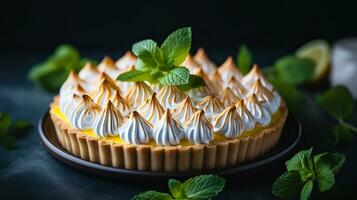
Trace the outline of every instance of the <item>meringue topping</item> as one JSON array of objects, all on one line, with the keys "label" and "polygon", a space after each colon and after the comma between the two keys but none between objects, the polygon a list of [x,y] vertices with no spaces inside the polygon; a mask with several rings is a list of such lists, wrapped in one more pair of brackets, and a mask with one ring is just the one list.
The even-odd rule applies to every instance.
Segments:
[{"label": "meringue topping", "polygon": [[94,122],[94,121],[101,110],[100,106],[95,103],[94,102],[88,95],[82,95],[82,100],[75,108],[71,113],[69,117],[69,120],[73,127],[73,128],[81,130],[86,130],[91,128]]},{"label": "meringue topping", "polygon": [[187,96],[181,103],[176,105],[177,106],[173,109],[174,117],[174,118],[181,122],[182,124],[186,124],[192,117],[197,110],[194,106],[189,96]]},{"label": "meringue topping", "polygon": [[126,96],[126,100],[129,106],[133,109],[135,109],[140,105],[144,103],[146,99],[150,97],[153,93],[153,92],[149,86],[144,82],[134,82],[134,85],[131,87],[129,89]]},{"label": "meringue topping", "polygon": [[114,96],[113,94],[112,98],[111,96],[111,101],[115,107],[116,108],[118,109],[121,114],[125,117],[129,116],[131,110],[130,109],[130,108],[124,98],[120,95],[119,91],[116,91]]},{"label": "meringue topping", "polygon": [[195,61],[200,64],[205,73],[209,74],[210,75],[215,71],[217,67],[208,57],[206,53],[203,48],[199,48],[196,53],[194,57]]},{"label": "meringue topping", "polygon": [[171,109],[177,104],[181,102],[186,96],[186,94],[179,90],[176,86],[172,85],[168,85],[170,86],[165,86],[159,91],[158,96],[159,101],[161,102],[164,108],[168,108]]},{"label": "meringue topping", "polygon": [[192,99],[195,103],[200,101],[203,98],[209,95],[215,94],[214,93],[213,87],[209,79],[202,69],[199,69],[194,71],[194,74],[201,77],[203,80],[205,84],[206,85],[201,87],[190,89],[187,93]]},{"label": "meringue topping", "polygon": [[152,125],[141,116],[137,111],[133,111],[130,115],[129,119],[125,121],[123,125],[119,128],[120,137],[126,142],[130,144],[147,144],[149,141],[149,139],[152,135]]},{"label": "meringue topping", "polygon": [[99,105],[102,107],[104,107],[107,103],[110,98],[114,95],[118,89],[116,85],[112,83],[114,82],[106,78],[101,81],[101,82],[91,93],[90,95],[93,100]]},{"label": "meringue topping", "polygon": [[193,55],[188,54],[188,55],[185,59],[181,65],[182,66],[184,66],[189,69],[189,72],[192,73],[196,70],[201,69],[201,67],[199,63],[195,61],[193,57],[191,56]]},{"label": "meringue topping", "polygon": [[211,120],[219,113],[224,109],[224,105],[223,104],[217,97],[213,96],[208,96],[201,100],[202,101],[197,104],[197,107],[205,112],[206,117]]},{"label": "meringue topping", "polygon": [[222,90],[224,85],[224,81],[223,81],[221,76],[218,70],[219,69],[215,69],[212,73],[209,78],[211,83],[214,83],[212,84],[214,92],[217,94],[221,93],[221,89]]},{"label": "meringue topping", "polygon": [[239,99],[232,91],[229,87],[226,87],[224,91],[223,90],[222,99],[222,103],[223,103],[225,107],[231,106],[236,104]]},{"label": "meringue topping", "polygon": [[87,82],[93,82],[100,74],[99,70],[97,69],[95,65],[90,62],[87,62],[83,68],[80,71],[78,75],[79,77]]},{"label": "meringue topping", "polygon": [[[71,114],[71,113],[78,105],[82,100],[81,95],[73,94],[63,100],[62,107],[60,103],[60,109],[68,119]],[[60,102],[61,104],[61,101]]]},{"label": "meringue topping", "polygon": [[244,100],[242,99],[238,101],[236,105],[237,109],[237,112],[240,116],[243,122],[243,126],[245,130],[252,130],[255,126],[255,121],[253,116],[250,112],[245,105]]},{"label": "meringue topping", "polygon": [[174,119],[172,117],[169,109],[166,109],[166,110],[162,117],[158,122],[154,129],[153,130],[153,137],[155,140],[157,145],[162,146],[176,145],[180,144],[180,140],[184,137],[183,127]]},{"label": "meringue topping", "polygon": [[200,110],[198,110],[193,116],[191,120],[187,123],[185,130],[185,134],[190,143],[195,144],[209,144],[213,139],[213,129],[211,124],[207,118],[205,116],[204,111]]},{"label": "meringue topping", "polygon": [[124,121],[124,118],[119,111],[119,110],[116,109],[111,101],[108,101],[107,105],[104,108],[99,114],[97,118],[95,120],[93,124],[93,131],[97,136],[102,137],[114,136],[119,135],[118,130]]},{"label": "meringue topping", "polygon": [[79,78],[77,73],[76,72],[72,70],[73,71],[70,71],[69,75],[65,82],[63,84],[60,89],[60,95],[65,94],[69,94],[73,93],[73,89],[76,87],[81,86],[85,84],[83,80]]},{"label": "meringue topping", "polygon": [[73,94],[80,95],[80,96],[86,93],[86,91],[77,83],[75,83],[72,87],[67,89],[67,91],[63,92],[60,96],[59,100],[59,104],[60,110],[64,113],[66,113],[66,108],[68,104],[72,104],[73,96]]},{"label": "meringue topping", "polygon": [[98,70],[107,74],[111,79],[115,80],[120,73],[120,72],[116,67],[115,63],[114,63],[113,59],[108,56],[105,56],[101,62],[98,66]]},{"label": "meringue topping", "polygon": [[236,111],[236,107],[234,106],[229,106],[223,111],[215,117],[213,124],[214,124],[214,131],[220,134],[225,136],[225,138],[232,139],[237,137],[242,133],[243,129],[243,122],[242,120]]},{"label": "meringue topping", "polygon": [[265,77],[262,72],[256,64],[255,64],[251,70],[250,70],[248,74],[245,75],[242,79],[242,84],[246,86],[248,88],[250,88],[254,82],[259,78],[262,84],[262,85],[271,91],[273,90],[273,87],[268,81]]},{"label": "meringue topping", "polygon": [[153,93],[150,98],[146,99],[144,103],[140,106],[137,109],[141,116],[142,116],[148,121],[153,124],[157,123],[160,119],[163,114],[164,110],[160,103],[159,102],[156,97],[156,93]]},{"label": "meringue topping", "polygon": [[271,120],[271,116],[267,108],[263,106],[262,105],[258,100],[255,94],[253,94],[246,99],[246,104],[247,108],[250,112],[254,118],[256,122],[263,126],[266,126],[270,124]]},{"label": "meringue topping", "polygon": [[134,67],[137,59],[135,55],[130,51],[127,51],[124,56],[123,56],[116,61],[116,67],[121,71],[128,71],[133,65]]},{"label": "meringue topping", "polygon": [[231,77],[228,81],[226,85],[226,86],[231,88],[234,93],[240,98],[243,98],[245,95],[247,91],[245,87],[235,78],[233,77]]},{"label": "meringue topping", "polygon": [[279,108],[280,107],[281,99],[279,95],[276,91],[274,93],[269,90],[263,86],[260,78],[258,78],[252,85],[252,87],[250,91],[250,93],[255,93],[259,101],[263,103],[263,105],[267,107],[271,113],[275,113]]},{"label": "meringue topping", "polygon": [[221,75],[223,80],[229,80],[231,76],[232,77],[237,78],[235,79],[240,80],[243,76],[239,70],[238,69],[232,57],[233,56],[229,56],[223,64],[218,68],[219,72]]}]

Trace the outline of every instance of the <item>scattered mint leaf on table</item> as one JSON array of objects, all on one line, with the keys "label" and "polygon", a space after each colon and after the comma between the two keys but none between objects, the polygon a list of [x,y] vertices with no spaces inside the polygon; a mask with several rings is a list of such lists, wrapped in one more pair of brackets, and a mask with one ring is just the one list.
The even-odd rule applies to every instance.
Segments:
[{"label": "scattered mint leaf on table", "polygon": [[0,112],[0,143],[4,148],[9,150],[14,148],[16,143],[16,137],[18,134],[23,132],[27,130],[31,127],[31,124],[23,120],[19,121],[12,122],[12,120],[9,114],[7,113]]},{"label": "scattered mint leaf on table", "polygon": [[320,192],[326,191],[332,188],[335,183],[335,176],[343,165],[345,161],[345,155],[338,153],[324,153],[313,156],[312,153],[312,148],[310,149],[301,151],[296,154],[289,160],[285,164],[287,168],[287,172],[280,176],[274,183],[272,187],[272,193],[276,196],[284,198],[292,198],[300,192],[300,199],[308,199],[313,189],[314,182],[316,182]]},{"label": "scattered mint leaf on table", "polygon": [[192,37],[192,32],[190,27],[185,27],[175,31],[168,36],[160,47],[158,46],[156,42],[150,39],[145,40],[135,43],[132,48],[133,53],[138,57],[135,67],[136,70],[131,72],[125,72],[118,77],[117,80],[130,82],[135,81],[148,81],[151,83],[158,83],[164,85],[176,85],[181,89],[186,90],[202,86],[203,81],[201,77],[190,75],[188,69],[180,65],[187,56],[191,47]]},{"label": "scattered mint leaf on table", "polygon": [[300,84],[308,81],[312,79],[314,72],[315,66],[315,62],[312,60],[308,58],[301,58],[294,56],[286,56],[282,58],[281,58],[276,61],[274,65],[279,76],[283,81],[294,84]]},{"label": "scattered mint leaf on table", "polygon": [[327,135],[326,140],[327,143],[334,146],[339,145],[346,145],[351,144],[354,138],[354,133],[348,128],[342,125],[337,125],[333,127],[332,127],[329,134]]},{"label": "scattered mint leaf on table", "polygon": [[237,57],[237,63],[240,70],[243,74],[247,74],[250,70],[252,66],[252,62],[253,60],[252,55],[250,51],[246,45],[241,45],[239,49],[239,50]]},{"label": "scattered mint leaf on table", "polygon": [[180,199],[201,200],[212,199],[216,197],[223,189],[225,185],[225,179],[221,177],[214,175],[202,175],[187,179],[182,183],[179,181],[174,179],[170,179],[168,185],[171,196],[170,194],[153,191],[148,191],[137,195],[132,198],[132,200],[152,200],[161,199],[165,200],[174,199]]}]

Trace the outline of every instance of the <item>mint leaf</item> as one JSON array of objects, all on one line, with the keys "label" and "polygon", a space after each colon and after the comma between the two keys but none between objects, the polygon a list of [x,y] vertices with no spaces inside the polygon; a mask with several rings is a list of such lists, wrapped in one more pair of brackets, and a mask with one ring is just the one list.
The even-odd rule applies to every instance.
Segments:
[{"label": "mint leaf", "polygon": [[173,199],[169,194],[165,193],[158,192],[154,191],[146,191],[148,192],[141,193],[133,197],[131,200],[171,200]]},{"label": "mint leaf", "polygon": [[294,84],[300,84],[310,80],[313,76],[315,67],[315,65],[314,61],[308,58],[299,58],[295,56],[288,56],[278,59],[274,65],[277,71],[278,75],[283,81]]},{"label": "mint leaf", "polygon": [[160,78],[160,84],[167,85],[183,85],[189,83],[189,78],[190,76],[189,71],[187,68],[183,67],[175,67],[165,75]]},{"label": "mint leaf", "polygon": [[173,59],[172,64],[175,65],[180,65],[184,60],[188,54],[191,47],[192,35],[191,28],[189,27],[185,27],[177,30],[170,34],[165,40],[161,46],[161,47],[168,56],[168,57]]},{"label": "mint leaf", "polygon": [[2,135],[6,134],[6,133],[10,127],[11,123],[11,118],[9,114],[7,113],[0,112],[0,135]]},{"label": "mint leaf", "polygon": [[319,190],[321,191],[319,192],[323,192],[330,189],[334,184],[335,182],[334,174],[332,170],[333,169],[330,169],[328,165],[325,165],[321,164],[323,165],[318,165],[315,167],[316,171],[316,176]]},{"label": "mint leaf", "polygon": [[300,196],[300,200],[305,200],[309,199],[310,196],[313,189],[313,181],[311,180],[307,182],[306,182],[301,191]]},{"label": "mint leaf", "polygon": [[299,193],[299,192],[302,188],[304,183],[303,182],[300,177],[300,175],[298,171],[288,171],[281,175],[274,183],[272,187],[272,192],[275,196],[285,198],[291,198],[294,196]]},{"label": "mint leaf", "polygon": [[222,178],[218,176],[214,175],[202,175],[192,178],[188,183],[184,184],[185,186],[183,189],[185,193],[185,196],[190,199],[211,199],[218,195],[218,193],[222,191],[225,185],[225,180]]},{"label": "mint leaf", "polygon": [[121,74],[117,77],[117,80],[125,82],[140,81],[152,81],[151,71],[147,71],[131,70],[133,71],[128,71]]},{"label": "mint leaf", "polygon": [[291,159],[285,162],[285,164],[287,168],[288,171],[298,171],[306,169],[306,168],[310,170],[311,168],[312,170],[312,148],[308,149],[310,150],[303,150],[294,155]]},{"label": "mint leaf", "polygon": [[334,174],[338,173],[338,172],[344,163],[345,161],[345,157],[343,154],[337,153],[323,153],[315,156],[314,155],[314,160],[315,166],[319,167],[320,166],[322,165],[327,166],[332,170]]},{"label": "mint leaf", "polygon": [[252,66],[252,56],[249,50],[246,45],[241,45],[239,49],[239,51],[237,57],[237,63],[240,70],[243,74],[247,74],[250,70]]},{"label": "mint leaf", "polygon": [[135,43],[132,47],[132,52],[149,67],[155,68],[153,67],[155,67],[159,64],[156,59],[156,56],[158,49],[157,43],[150,39],[148,39]]},{"label": "mint leaf", "polygon": [[182,186],[181,182],[175,179],[169,179],[168,185],[169,189],[170,192],[173,197],[177,199],[182,197]]},{"label": "mint leaf", "polygon": [[353,140],[354,136],[354,133],[348,128],[340,124],[339,125],[332,127],[331,132],[327,135],[326,139],[328,144],[333,145],[344,145],[351,144]]},{"label": "mint leaf", "polygon": [[204,81],[200,76],[194,75],[190,75],[189,80],[187,84],[180,85],[176,86],[182,91],[188,91],[188,90],[200,87],[204,87],[205,86],[205,82]]},{"label": "mint leaf", "polygon": [[340,86],[335,86],[330,89],[323,94],[318,96],[317,97],[317,101],[324,110],[329,113],[337,119],[339,120],[342,119],[346,119],[351,116],[352,113],[354,109],[354,101],[351,92],[344,86],[338,85]]}]

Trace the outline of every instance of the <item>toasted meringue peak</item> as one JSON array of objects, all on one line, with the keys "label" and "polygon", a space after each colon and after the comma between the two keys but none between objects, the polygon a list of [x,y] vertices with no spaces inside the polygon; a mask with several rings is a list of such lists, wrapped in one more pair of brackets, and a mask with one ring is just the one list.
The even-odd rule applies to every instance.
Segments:
[{"label": "toasted meringue peak", "polygon": [[68,105],[69,103],[71,106],[72,102],[73,94],[80,95],[80,96],[87,93],[86,92],[79,84],[80,83],[74,82],[72,86],[68,88],[60,94],[59,100],[59,104],[60,110],[64,113],[66,113],[66,108]]},{"label": "toasted meringue peak", "polygon": [[98,66],[98,70],[107,74],[111,79],[115,80],[120,73],[120,72],[116,67],[115,63],[114,63],[113,59],[108,56],[105,56],[101,62]]},{"label": "toasted meringue peak", "polygon": [[219,113],[224,109],[224,105],[223,104],[217,97],[213,96],[208,96],[203,99],[197,105],[197,107],[205,112],[207,118],[211,120]]},{"label": "toasted meringue peak", "polygon": [[71,113],[69,117],[69,120],[73,127],[73,128],[81,130],[86,130],[91,128],[94,122],[94,121],[101,110],[100,106],[95,103],[94,102],[88,95],[82,95],[82,100],[75,108]]},{"label": "toasted meringue peak", "polygon": [[69,118],[71,113],[82,100],[82,95],[73,94],[63,99],[60,98],[59,106],[62,113],[64,113],[67,118]]},{"label": "toasted meringue peak", "polygon": [[225,107],[231,106],[236,104],[239,99],[233,92],[229,87],[225,87],[227,88],[223,91],[222,98],[222,103],[223,103]]},{"label": "toasted meringue peak", "polygon": [[181,103],[176,105],[177,106],[173,109],[174,117],[174,118],[181,122],[182,124],[186,124],[192,117],[197,110],[194,106],[189,96],[187,96]]},{"label": "toasted meringue peak", "polygon": [[187,124],[185,130],[185,134],[190,143],[195,144],[209,144],[213,139],[213,128],[211,124],[207,118],[205,116],[204,111],[200,110],[198,110]]},{"label": "toasted meringue peak", "polygon": [[130,70],[130,69],[133,65],[134,67],[137,60],[136,56],[130,51],[126,51],[126,53],[120,58],[115,63],[117,68],[121,71],[126,71]]},{"label": "toasted meringue peak", "polygon": [[120,112],[124,117],[125,117],[129,116],[130,112],[130,108],[127,103],[125,99],[120,95],[119,91],[117,91],[116,90],[115,95],[112,96],[111,99],[112,102],[116,109],[117,108]]},{"label": "toasted meringue peak", "polygon": [[239,98],[243,98],[245,95],[247,91],[247,90],[236,78],[232,77],[231,76],[226,85],[226,86],[230,88],[231,88],[231,89]]},{"label": "toasted meringue peak", "polygon": [[242,99],[238,101],[236,105],[238,114],[239,114],[243,122],[243,126],[245,130],[252,130],[255,126],[255,120],[253,116],[245,105],[244,100]]},{"label": "toasted meringue peak", "polygon": [[74,87],[78,87],[78,85],[81,86],[85,84],[83,80],[79,78],[78,74],[74,71],[73,70],[69,73],[68,77],[61,87],[60,90],[60,95],[65,94],[72,94],[73,92]]},{"label": "toasted meringue peak", "polygon": [[153,92],[149,86],[144,82],[134,82],[134,86],[130,87],[126,95],[126,101],[130,107],[134,110],[139,106],[144,103],[146,99],[150,97],[153,93]]},{"label": "toasted meringue peak", "polygon": [[223,81],[221,76],[218,70],[219,69],[215,69],[212,73],[209,78],[211,83],[213,83],[212,85],[215,92],[217,94],[221,93],[221,91],[224,87],[224,81]]},{"label": "toasted meringue peak", "polygon": [[265,87],[263,85],[260,78],[258,78],[252,85],[250,93],[255,93],[258,99],[264,106],[268,108],[268,110],[272,113],[274,113],[279,109],[281,101],[280,95],[275,91],[271,91]]},{"label": "toasted meringue peak", "polygon": [[106,78],[101,81],[101,82],[91,93],[90,95],[95,102],[102,107],[104,107],[107,103],[110,98],[114,95],[115,95],[116,91],[119,90],[117,86],[109,79]]},{"label": "toasted meringue peak", "polygon": [[213,123],[214,127],[214,131],[220,134],[225,136],[225,138],[232,139],[238,137],[242,132],[244,127],[243,126],[243,122],[241,118],[237,112],[236,111],[236,107],[234,106],[229,106],[219,114],[216,116]]},{"label": "toasted meringue peak", "polygon": [[153,131],[153,137],[156,142],[157,145],[162,146],[176,145],[180,144],[180,140],[184,137],[183,127],[174,119],[172,117],[169,109],[166,109],[166,110],[160,120],[154,128]]},{"label": "toasted meringue peak", "polygon": [[187,94],[191,97],[194,102],[198,102],[199,101],[206,96],[215,94],[212,84],[209,79],[207,75],[204,73],[202,69],[198,69],[193,72],[193,74],[194,74],[201,77],[203,80],[205,84],[205,86],[192,89],[187,92]]},{"label": "toasted meringue peak", "polygon": [[78,75],[79,77],[87,82],[93,82],[100,74],[99,70],[97,69],[96,65],[92,64],[91,62],[87,62],[83,68],[80,71]]},{"label": "toasted meringue peak", "polygon": [[221,75],[223,80],[229,80],[231,76],[232,77],[237,78],[235,79],[240,80],[243,76],[239,70],[238,69],[232,57],[233,56],[229,56],[223,64],[218,68],[219,72]]},{"label": "toasted meringue peak", "polygon": [[258,100],[255,94],[253,94],[246,99],[246,104],[247,108],[254,118],[257,123],[263,126],[266,126],[270,124],[271,120],[271,116],[267,108],[262,105]]},{"label": "toasted meringue peak", "polygon": [[182,66],[184,66],[189,69],[190,73],[192,73],[196,70],[201,68],[200,64],[194,60],[194,59],[190,53],[185,59],[181,65]]},{"label": "toasted meringue peak", "polygon": [[173,85],[169,85],[171,86],[165,86],[159,91],[158,96],[159,101],[161,102],[164,108],[167,108],[172,109],[177,104],[183,101],[183,100],[187,95],[181,91],[175,86]]},{"label": "toasted meringue peak", "polygon": [[133,111],[130,115],[129,119],[125,121],[123,125],[119,128],[120,137],[126,142],[130,144],[147,144],[149,141],[149,139],[152,135],[152,125],[141,116],[137,111]]},{"label": "toasted meringue peak", "polygon": [[137,108],[138,112],[148,121],[153,124],[157,123],[160,119],[164,112],[164,110],[160,103],[159,102],[156,97],[156,93],[154,93],[147,99],[146,99],[142,105]]},{"label": "toasted meringue peak", "polygon": [[111,101],[109,101],[106,105],[95,120],[93,124],[93,131],[97,136],[102,137],[114,136],[119,135],[118,128],[123,124],[124,120],[124,118],[120,112],[116,109]]},{"label": "toasted meringue peak", "polygon": [[209,74],[210,75],[215,71],[217,67],[208,57],[206,53],[203,48],[199,48],[196,53],[194,57],[195,61],[200,64],[205,73]]},{"label": "toasted meringue peak", "polygon": [[273,90],[273,86],[269,83],[260,69],[255,63],[252,68],[249,72],[249,73],[245,75],[242,79],[242,84],[249,88],[251,87],[254,82],[259,78],[262,84],[262,85],[271,91]]}]

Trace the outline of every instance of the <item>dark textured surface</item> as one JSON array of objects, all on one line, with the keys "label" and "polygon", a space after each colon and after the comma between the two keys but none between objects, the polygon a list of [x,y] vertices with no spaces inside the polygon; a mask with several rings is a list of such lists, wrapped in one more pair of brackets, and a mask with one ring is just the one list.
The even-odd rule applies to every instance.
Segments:
[{"label": "dark textured surface", "polygon": [[[148,182],[135,183],[98,177],[75,170],[63,164],[52,157],[41,144],[36,127],[19,141],[15,150],[7,151],[0,147],[0,199],[50,199],[54,200],[75,199],[84,199],[88,200],[95,199],[128,199],[137,193],[150,189],[154,189],[162,191],[167,191],[166,185],[155,185]],[[0,58],[0,110],[10,112],[15,119],[24,119],[29,120],[36,126],[40,117],[48,108],[52,96],[43,92],[26,79],[27,70],[30,65],[38,61],[38,57],[22,58]],[[322,138],[327,132],[326,126],[331,122],[319,110],[308,95],[309,99],[304,108],[305,113],[299,115],[303,125],[303,137],[299,149],[314,146],[314,152],[329,151],[333,152],[338,151],[346,154],[347,160],[336,180],[339,185],[347,185],[350,189],[357,184],[357,162],[355,154],[357,150],[356,143],[347,147],[331,147],[323,145]],[[284,167],[283,162],[278,162],[274,166],[262,169],[258,172],[254,172],[244,177],[236,177],[228,180],[227,186],[218,199],[275,199],[271,193],[271,186],[276,177],[281,174]],[[276,57],[262,54],[256,57],[259,62],[267,64]],[[217,54],[217,60],[221,61],[224,54]]]}]

